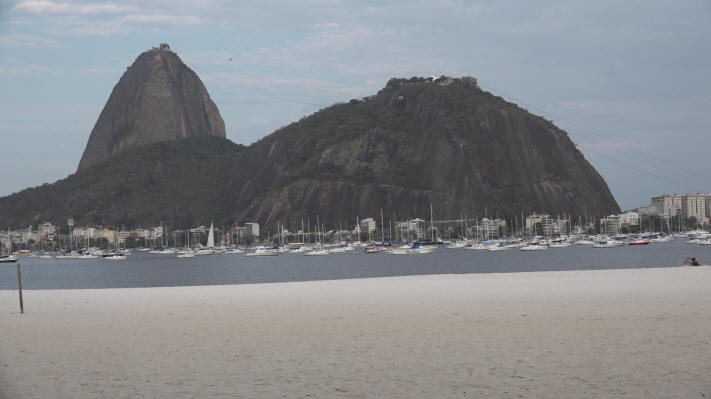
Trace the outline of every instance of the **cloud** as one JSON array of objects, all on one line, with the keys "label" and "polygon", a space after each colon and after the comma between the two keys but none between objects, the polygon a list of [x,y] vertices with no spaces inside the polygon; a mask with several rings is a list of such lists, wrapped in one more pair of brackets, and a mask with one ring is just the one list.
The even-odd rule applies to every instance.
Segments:
[{"label": "cloud", "polygon": [[201,18],[196,16],[188,15],[153,14],[130,14],[121,18],[118,22],[131,26],[145,26],[169,28],[178,27],[182,28],[198,26],[206,22]]},{"label": "cloud", "polygon": [[187,15],[154,14],[148,13],[143,14],[129,14],[106,21],[82,20],[75,20],[63,22],[63,24],[70,26],[65,31],[71,34],[81,36],[104,36],[143,31],[147,29],[154,30],[164,30],[190,28],[206,25],[206,21],[199,17]]},{"label": "cloud", "polygon": [[[68,1],[63,2],[50,0],[25,0],[13,6],[10,13],[16,15],[15,24],[36,25],[37,21],[29,19],[22,19],[21,16],[42,17],[48,21],[44,28],[53,27],[55,32],[83,36],[102,36],[122,34],[140,31],[159,29],[163,30],[191,28],[208,25],[205,18],[186,12],[179,7],[173,8],[181,13],[167,13],[165,8],[154,2],[132,4],[128,1],[121,3],[115,3],[105,2],[101,3]],[[188,10],[199,12],[200,7],[193,5]]]},{"label": "cloud", "polygon": [[118,14],[135,10],[135,7],[109,3],[93,3],[59,2],[48,0],[26,0],[15,5],[10,12],[26,13],[38,15],[81,15],[104,14]]},{"label": "cloud", "polygon": [[47,47],[55,47],[60,45],[56,40],[38,36],[26,34],[10,34],[6,35],[0,36],[0,47],[9,48],[19,48],[28,47],[32,48]]},{"label": "cloud", "polygon": [[245,73],[237,73],[224,72],[220,73],[208,73],[204,75],[204,79],[218,85],[231,86],[240,86],[261,89],[265,89],[271,92],[282,92],[291,91],[295,93],[317,93],[322,94],[335,95],[343,98],[343,99],[362,96],[363,90],[363,86],[346,85],[312,79],[295,79],[273,78],[253,75]]},{"label": "cloud", "polygon": [[259,47],[234,57],[238,62],[254,65],[336,71],[356,76],[368,76],[377,75],[382,80],[405,73],[410,74],[452,73],[457,64],[450,59],[435,56],[434,52],[438,51],[438,47],[419,42],[403,31],[393,28],[376,27],[361,24],[323,30],[295,42],[276,45]]},{"label": "cloud", "polygon": [[0,68],[0,77],[3,76],[7,77],[8,76],[31,75],[43,74],[56,73],[57,71],[53,68],[45,65],[37,64],[31,64],[24,66],[18,67],[4,68]]},{"label": "cloud", "polygon": [[314,24],[312,27],[317,30],[321,30],[338,29],[340,26],[340,24],[335,22],[332,22],[328,23],[324,23]]},{"label": "cloud", "polygon": [[[227,63],[232,59],[236,58],[231,53],[224,51],[205,51],[201,52],[195,52],[181,53],[180,56],[183,61],[188,65],[223,65]],[[233,61],[237,63],[237,60]]]},{"label": "cloud", "polygon": [[73,23],[64,31],[70,34],[78,36],[105,36],[129,33],[131,30],[129,26],[115,21],[99,22],[83,21],[78,23]]}]

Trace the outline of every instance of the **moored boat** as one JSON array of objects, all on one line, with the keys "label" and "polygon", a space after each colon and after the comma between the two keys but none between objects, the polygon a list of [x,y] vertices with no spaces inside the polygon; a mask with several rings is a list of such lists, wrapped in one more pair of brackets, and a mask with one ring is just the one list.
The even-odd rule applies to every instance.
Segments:
[{"label": "moored boat", "polygon": [[271,248],[260,247],[256,247],[258,248],[253,252],[248,253],[244,254],[249,257],[260,256],[275,256],[280,254],[278,251]]},{"label": "moored boat", "polygon": [[650,241],[642,239],[637,239],[632,241],[631,241],[627,244],[630,246],[642,246],[649,245],[650,243]]},{"label": "moored boat", "polygon": [[534,244],[530,244],[520,248],[521,251],[538,251],[547,250],[548,248],[547,246]]},{"label": "moored boat", "polygon": [[305,256],[315,256],[328,255],[329,253],[329,251],[321,248],[322,249],[316,249],[312,251],[304,253]]}]

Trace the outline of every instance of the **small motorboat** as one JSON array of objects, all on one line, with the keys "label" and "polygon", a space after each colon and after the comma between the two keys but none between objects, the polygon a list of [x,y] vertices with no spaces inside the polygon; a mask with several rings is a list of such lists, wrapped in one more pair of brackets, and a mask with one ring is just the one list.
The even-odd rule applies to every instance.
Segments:
[{"label": "small motorboat", "polygon": [[632,241],[631,241],[627,244],[630,246],[640,246],[649,245],[650,243],[650,241],[642,239],[637,239]]},{"label": "small motorboat", "polygon": [[253,252],[247,253],[244,255],[250,257],[259,256],[276,256],[280,254],[278,251],[270,248],[260,247],[259,247]]},{"label": "small motorboat", "polygon": [[312,251],[304,253],[304,256],[315,256],[328,255],[329,253],[329,251],[321,248],[322,249],[316,249]]},{"label": "small motorboat", "polygon": [[521,251],[536,251],[547,250],[548,248],[549,247],[542,245],[530,244],[526,246],[520,248]]}]

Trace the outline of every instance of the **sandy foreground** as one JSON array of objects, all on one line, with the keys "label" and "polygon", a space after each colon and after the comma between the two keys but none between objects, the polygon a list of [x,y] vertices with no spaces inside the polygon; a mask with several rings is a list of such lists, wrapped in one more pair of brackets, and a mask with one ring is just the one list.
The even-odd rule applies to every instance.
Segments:
[{"label": "sandy foreground", "polygon": [[711,267],[496,274],[446,275],[227,286],[85,290],[24,291],[25,314],[19,314],[17,291],[0,291],[0,398],[211,398],[302,397],[325,398],[561,397],[576,398],[638,397],[679,398],[711,397]]}]

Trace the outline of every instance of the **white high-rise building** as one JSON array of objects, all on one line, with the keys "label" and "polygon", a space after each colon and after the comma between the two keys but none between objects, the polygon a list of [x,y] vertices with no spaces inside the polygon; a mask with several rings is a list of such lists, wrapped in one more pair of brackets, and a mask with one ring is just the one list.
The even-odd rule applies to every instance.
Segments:
[{"label": "white high-rise building", "polygon": [[683,217],[688,218],[693,217],[699,222],[703,220],[707,216],[706,209],[706,194],[699,193],[697,194],[687,194],[682,197],[682,213]]},{"label": "white high-rise building", "polygon": [[676,216],[681,212],[682,206],[682,196],[679,194],[665,194],[657,197],[652,197],[651,201],[651,205],[656,209],[658,215],[667,216],[667,217]]}]

